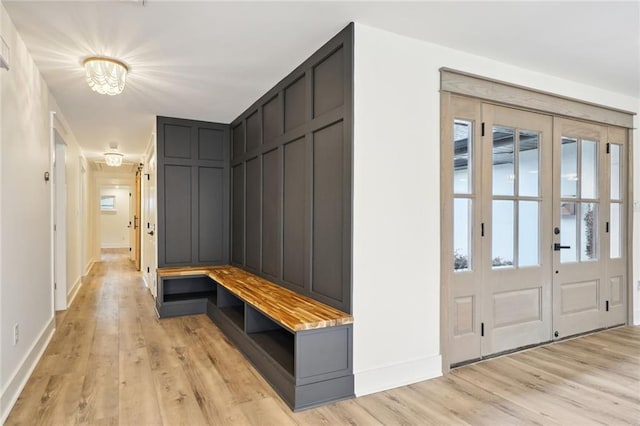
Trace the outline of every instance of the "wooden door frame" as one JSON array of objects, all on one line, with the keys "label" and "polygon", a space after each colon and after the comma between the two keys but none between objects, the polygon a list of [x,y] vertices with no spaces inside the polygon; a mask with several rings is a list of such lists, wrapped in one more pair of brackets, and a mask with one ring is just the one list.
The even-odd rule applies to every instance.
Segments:
[{"label": "wooden door frame", "polygon": [[[453,272],[447,255],[451,237],[445,231],[444,221],[451,212],[451,201],[447,199],[451,194],[442,190],[444,182],[448,180],[449,167],[447,162],[449,157],[443,147],[448,145],[451,134],[450,125],[452,117],[449,107],[451,94],[470,97],[502,106],[601,124],[623,127],[628,130],[628,148],[624,159],[628,165],[627,186],[627,228],[633,231],[633,122],[634,112],[609,107],[496,80],[444,67],[440,69],[441,82],[440,87],[440,202],[441,207],[440,232],[441,241],[440,292],[440,340],[442,367],[443,375],[450,371],[450,349],[449,340],[450,318],[448,306],[451,279]],[[633,238],[627,238],[627,324],[633,324],[633,295],[635,287],[633,283]]]}]

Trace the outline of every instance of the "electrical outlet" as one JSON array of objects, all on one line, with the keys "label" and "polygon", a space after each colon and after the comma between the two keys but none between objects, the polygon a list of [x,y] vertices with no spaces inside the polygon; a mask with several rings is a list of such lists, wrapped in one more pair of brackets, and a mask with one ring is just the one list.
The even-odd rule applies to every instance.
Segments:
[{"label": "electrical outlet", "polygon": [[14,346],[18,344],[19,340],[19,325],[17,322],[14,326]]}]

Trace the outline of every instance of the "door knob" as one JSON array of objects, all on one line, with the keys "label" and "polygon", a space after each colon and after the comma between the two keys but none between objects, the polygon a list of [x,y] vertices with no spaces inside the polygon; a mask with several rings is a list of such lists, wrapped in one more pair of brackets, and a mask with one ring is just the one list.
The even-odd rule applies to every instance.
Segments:
[{"label": "door knob", "polygon": [[153,236],[154,235],[154,231],[153,230],[147,233],[150,235]]},{"label": "door knob", "polygon": [[572,247],[570,246],[564,246],[559,243],[554,243],[554,251],[560,251],[562,249],[569,249]]}]

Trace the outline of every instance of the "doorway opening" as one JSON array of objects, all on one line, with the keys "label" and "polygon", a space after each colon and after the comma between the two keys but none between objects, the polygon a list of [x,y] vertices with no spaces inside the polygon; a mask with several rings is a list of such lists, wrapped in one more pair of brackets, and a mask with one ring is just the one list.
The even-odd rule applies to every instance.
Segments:
[{"label": "doorway opening", "polygon": [[130,231],[132,227],[130,218],[131,202],[130,187],[125,185],[104,185],[100,187],[100,248],[103,253],[124,253],[129,254],[130,245]]}]

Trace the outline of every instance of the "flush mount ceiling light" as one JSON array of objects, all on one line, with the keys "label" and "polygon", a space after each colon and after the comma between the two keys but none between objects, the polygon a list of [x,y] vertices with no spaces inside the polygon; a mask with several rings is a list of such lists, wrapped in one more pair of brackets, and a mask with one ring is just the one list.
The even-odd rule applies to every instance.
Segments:
[{"label": "flush mount ceiling light", "polygon": [[114,95],[120,94],[124,90],[128,68],[125,64],[115,59],[103,57],[90,57],[85,60],[83,64],[85,68],[86,78],[87,82],[91,89],[101,94]]},{"label": "flush mount ceiling light", "polygon": [[123,154],[113,151],[104,154],[105,158],[105,161],[108,166],[114,167],[118,167],[122,165],[123,158]]}]

